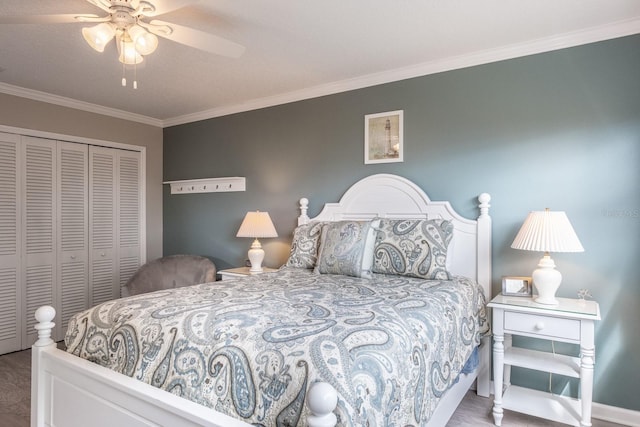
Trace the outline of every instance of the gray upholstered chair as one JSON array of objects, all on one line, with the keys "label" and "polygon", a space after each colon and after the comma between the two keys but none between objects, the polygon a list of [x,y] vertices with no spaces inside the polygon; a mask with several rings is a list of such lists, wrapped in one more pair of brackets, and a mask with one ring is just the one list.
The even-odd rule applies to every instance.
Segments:
[{"label": "gray upholstered chair", "polygon": [[172,255],[153,260],[140,267],[122,289],[122,296],[130,296],[164,289],[168,289],[215,281],[216,279],[216,266],[212,261],[205,257],[193,255]]}]

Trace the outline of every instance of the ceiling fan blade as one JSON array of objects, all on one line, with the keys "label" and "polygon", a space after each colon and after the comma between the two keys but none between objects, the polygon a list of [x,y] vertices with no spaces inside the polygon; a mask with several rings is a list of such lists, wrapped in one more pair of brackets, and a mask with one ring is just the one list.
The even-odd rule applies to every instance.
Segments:
[{"label": "ceiling fan blade", "polygon": [[81,22],[81,18],[93,19],[100,18],[96,15],[90,14],[58,14],[54,15],[33,15],[11,16],[0,16],[0,24],[48,24],[71,23],[76,23]]},{"label": "ceiling fan blade", "polygon": [[111,9],[112,3],[108,0],[86,0],[90,3],[98,7],[104,11],[106,12],[110,12],[110,7]]},{"label": "ceiling fan blade", "polygon": [[239,44],[215,35],[172,23],[157,20],[153,20],[147,28],[150,32],[178,43],[193,47],[214,54],[234,58],[238,58],[244,53],[245,47]]},{"label": "ceiling fan blade", "polygon": [[[152,0],[151,2],[154,10],[150,12],[145,11],[143,14],[146,16],[152,17],[162,15],[184,7],[189,5],[194,4],[199,2],[199,0]],[[141,0],[140,3],[150,3],[143,0]]]}]

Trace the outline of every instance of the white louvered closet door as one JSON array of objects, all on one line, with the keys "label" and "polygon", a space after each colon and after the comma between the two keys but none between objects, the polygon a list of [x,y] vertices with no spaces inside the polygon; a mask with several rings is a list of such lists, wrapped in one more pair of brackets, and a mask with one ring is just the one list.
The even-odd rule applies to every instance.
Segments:
[{"label": "white louvered closet door", "polygon": [[55,332],[55,340],[62,340],[71,316],[87,308],[89,303],[88,280],[88,145],[63,142],[58,142],[57,147],[58,166],[57,171],[57,184],[58,236],[57,243],[58,265],[57,294],[59,311],[58,323],[60,327]]},{"label": "white louvered closet door", "polygon": [[10,134],[0,133],[0,354],[15,351],[21,349],[22,331],[22,299],[20,284],[21,280],[20,259],[21,247],[20,242],[21,230],[20,193],[18,169],[20,152],[19,145],[20,136]]},{"label": "white louvered closet door", "polygon": [[122,288],[133,275],[141,264],[141,223],[142,201],[140,153],[131,151],[117,150],[118,187],[117,214],[118,238],[118,253],[119,287],[117,297],[120,297]]},{"label": "white louvered closet door", "polygon": [[141,264],[141,223],[142,201],[140,153],[122,150],[91,146],[89,150],[89,265],[90,278],[89,295],[89,306],[120,297],[121,293],[120,289],[135,272]]},{"label": "white louvered closet door", "polygon": [[56,256],[56,223],[57,219],[56,204],[56,141],[22,136],[22,205],[23,220],[22,235],[22,266],[24,275],[22,282],[22,315],[26,317],[25,330],[23,330],[23,347],[32,345],[37,340],[37,334],[34,328],[36,322],[34,316],[36,309],[43,305],[53,305],[57,307],[54,288],[57,275]]},{"label": "white louvered closet door", "polygon": [[99,303],[120,297],[120,289],[143,262],[144,195],[141,152],[94,146],[4,133],[0,133],[0,354],[30,347],[36,340],[34,312],[42,305],[53,305],[57,312],[53,339],[62,340],[69,321],[74,314]]},{"label": "white louvered closet door", "polygon": [[117,249],[116,220],[116,197],[117,193],[116,156],[116,151],[108,148],[89,146],[89,240],[90,244],[89,257],[89,305],[92,306],[119,297],[119,273],[117,269],[116,254]]}]

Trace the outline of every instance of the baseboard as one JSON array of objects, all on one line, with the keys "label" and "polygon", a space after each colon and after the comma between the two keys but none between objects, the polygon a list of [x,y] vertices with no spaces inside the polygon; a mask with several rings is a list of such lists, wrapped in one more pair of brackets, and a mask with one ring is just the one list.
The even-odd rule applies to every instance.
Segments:
[{"label": "baseboard", "polygon": [[631,427],[640,427],[640,411],[636,411],[603,404],[595,402],[592,405],[592,417],[601,420],[615,423]]},{"label": "baseboard", "polygon": [[[592,418],[600,420],[614,423],[630,427],[640,427],[640,411],[636,411],[618,407],[603,404],[594,402],[592,404]],[[493,397],[494,384],[492,379],[491,384],[491,394]]]}]

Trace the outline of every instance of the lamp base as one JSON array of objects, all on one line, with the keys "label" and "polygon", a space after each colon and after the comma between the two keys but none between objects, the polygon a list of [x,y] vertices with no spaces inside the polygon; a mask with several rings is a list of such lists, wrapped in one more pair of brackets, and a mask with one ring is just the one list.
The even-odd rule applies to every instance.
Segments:
[{"label": "lamp base", "polygon": [[556,305],[560,302],[555,298],[555,294],[561,283],[562,279],[561,273],[555,269],[555,264],[547,252],[541,259],[536,270],[532,274],[533,283],[538,292],[538,296],[534,299],[536,303],[548,305]]},{"label": "lamp base", "polygon": [[550,305],[558,305],[559,303],[559,301],[555,298],[549,299],[545,299],[540,297],[536,297],[534,300],[535,302],[539,304]]},{"label": "lamp base", "polygon": [[248,252],[248,256],[251,266],[250,273],[254,274],[263,272],[262,266],[262,262],[264,258],[265,254],[257,237],[252,244],[250,249]]}]

